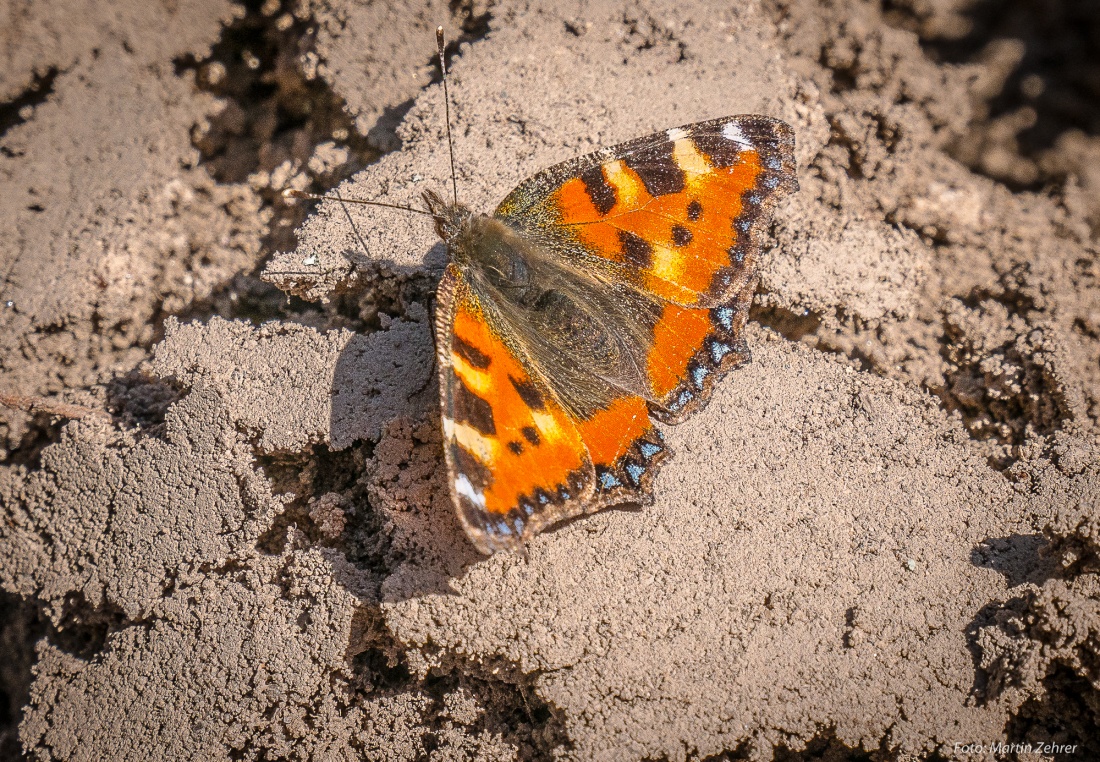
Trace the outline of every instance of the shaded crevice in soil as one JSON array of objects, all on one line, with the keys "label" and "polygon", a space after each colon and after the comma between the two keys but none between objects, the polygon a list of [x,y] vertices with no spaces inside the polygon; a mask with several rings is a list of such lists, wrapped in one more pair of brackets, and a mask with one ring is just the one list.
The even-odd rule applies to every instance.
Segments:
[{"label": "shaded crevice in soil", "polygon": [[[754,304],[750,313],[751,319],[781,335],[788,340],[802,344],[820,352],[841,357],[857,370],[887,378],[897,378],[898,371],[882,353],[883,340],[880,327],[867,324],[842,309],[838,309],[830,316],[807,309],[799,312],[774,305]],[[948,410],[948,403],[931,387],[924,385],[924,389],[940,399],[940,406]]]},{"label": "shaded crevice in soil", "polygon": [[[686,60],[689,56],[688,45],[674,29],[651,14],[639,8],[625,9],[622,16],[623,36],[623,43],[639,53],[655,49],[659,50],[663,49],[673,62],[678,63]],[[570,32],[576,34],[580,29],[566,25]]]},{"label": "shaded crevice in soil", "polygon": [[374,506],[370,494],[370,463],[376,446],[369,442],[361,442],[344,450],[334,450],[324,445],[317,445],[303,453],[255,454],[256,467],[268,479],[272,493],[293,496],[258,540],[257,548],[267,555],[282,555],[294,545],[335,548],[357,569],[367,573],[374,585],[374,597],[380,595],[382,581],[407,559],[395,548],[393,527],[388,526],[386,514]]},{"label": "shaded crevice in soil", "polygon": [[1021,449],[1031,442],[1039,442],[1063,428],[1066,421],[1072,417],[1064,389],[1056,376],[1043,331],[1019,316],[1025,305],[1012,300],[988,299],[976,294],[971,300],[952,300],[944,310],[941,355],[946,364],[943,386],[933,386],[928,389],[939,398],[945,410],[958,413],[972,438],[996,445],[990,463],[999,469],[1006,469],[1022,457]]},{"label": "shaded crevice in soil", "polygon": [[[322,78],[304,70],[301,61],[313,52],[316,29],[312,18],[298,19],[288,6],[248,1],[245,16],[227,26],[208,57],[199,60],[189,56],[176,61],[176,73],[193,72],[196,86],[225,102],[221,113],[192,129],[192,141],[201,154],[201,162],[219,183],[244,183],[256,172],[272,173],[285,162],[306,165],[318,144],[328,141],[347,150],[346,161],[333,171],[345,176],[373,162],[379,152],[367,144],[365,137],[357,132],[342,100]],[[267,201],[275,201],[279,187],[270,190]]]},{"label": "shaded crevice in soil", "polygon": [[[449,71],[453,56],[458,53],[461,45],[482,40],[489,34],[493,18],[491,2],[481,5],[479,0],[448,0],[448,8],[453,19],[457,21],[461,33],[454,39],[446,40],[444,56]],[[440,82],[442,73],[433,57],[433,67],[432,83]]]},{"label": "shaded crevice in soil", "polygon": [[981,607],[965,630],[966,642],[974,667],[974,675],[970,690],[970,696],[979,705],[986,705],[989,701],[994,700],[1002,693],[1007,684],[1006,666],[1001,658],[992,662],[996,669],[991,669],[991,661],[986,657],[983,632],[986,628],[1010,626],[1014,635],[1020,635],[1020,630],[1011,624],[1015,620],[1025,612],[1027,604],[1026,596],[1017,596],[1005,601],[993,601]]},{"label": "shaded crevice in soil", "polygon": [[[1039,649],[1055,652],[1062,646],[1057,643],[1042,644],[1041,630],[1035,630],[1038,595],[1033,590],[1003,602],[993,602],[983,607],[965,632],[975,665],[975,676],[971,694],[979,704],[995,701],[1008,691],[1025,691],[1032,693],[1011,716],[1006,726],[1004,743],[1025,748],[1029,743],[1034,752],[1010,751],[997,758],[1008,760],[1033,759],[1040,753],[1036,746],[1050,744],[1060,747],[1051,756],[1058,759],[1092,759],[1090,751],[1100,736],[1100,694],[1087,674],[1052,655],[1039,676],[1039,691],[1032,683]],[[1039,635],[1039,641],[1031,640]]]},{"label": "shaded crevice in soil", "polygon": [[338,548],[350,562],[381,577],[393,568],[390,534],[385,531],[382,518],[370,506],[366,485],[362,477],[374,449],[370,443],[362,443],[344,450],[333,450],[323,445],[317,445],[307,452],[275,455],[256,453],[256,466],[269,481],[273,494],[294,495],[256,544],[266,554],[279,555],[286,551],[291,534],[295,532],[309,544]]},{"label": "shaded crevice in soil", "polygon": [[[775,762],[886,762],[899,759],[899,755],[885,746],[869,751],[847,745],[837,738],[835,728],[821,730],[807,742],[805,748],[797,750],[783,744],[773,747],[771,759]],[[743,760],[762,758],[758,754],[754,754],[747,741],[733,750],[728,750],[702,758],[699,762],[739,762]],[[933,762],[947,762],[938,753],[921,758]]]},{"label": "shaded crevice in soil", "polygon": [[435,294],[441,274],[433,272],[394,273],[364,256],[352,255],[352,259],[359,277],[359,286],[338,288],[330,294],[328,303],[324,305],[327,329],[347,329],[362,335],[386,329],[393,320],[402,319],[419,322],[434,309]]},{"label": "shaded crevice in soil", "polygon": [[[750,313],[750,319],[779,334],[789,341],[799,343],[818,351],[844,358],[851,366],[862,372],[870,372],[882,376],[888,376],[879,359],[865,349],[858,338],[862,330],[853,324],[839,330],[857,339],[853,341],[835,341],[838,335],[838,328],[825,327],[825,314],[806,309],[799,312],[775,305],[753,304]],[[833,317],[838,321],[844,321],[844,314],[838,309]]]},{"label": "shaded crevice in soil", "polygon": [[[1044,753],[1058,759],[1088,759],[1100,735],[1100,691],[1096,690],[1100,664],[1096,613],[1100,595],[1100,554],[1097,543],[1095,508],[1085,499],[1044,527],[1045,541],[1037,549],[1038,560],[1026,577],[1028,584],[1021,595],[1003,602],[993,601],[981,609],[966,632],[975,660],[974,696],[980,701],[993,701],[1007,694],[1022,695],[1023,699],[1005,726],[1006,743],[1019,745],[1001,758],[1012,760],[1032,758],[1041,753],[1039,745],[1054,745],[1059,749]],[[1035,537],[1024,538],[1028,546],[1035,545]]]},{"label": "shaded crevice in soil", "polygon": [[112,633],[140,622],[128,618],[121,608],[108,604],[102,607],[95,607],[88,602],[82,593],[68,595],[64,604],[62,615],[56,627],[50,626],[48,636],[54,646],[74,656],[87,661],[102,651],[108,637]]},{"label": "shaded crevice in soil", "polygon": [[[314,18],[295,16],[288,0],[280,4],[248,0],[245,16],[227,27],[221,40],[206,59],[184,58],[176,61],[177,72],[191,72],[197,87],[219,98],[226,104],[219,115],[193,128],[192,141],[202,156],[201,162],[219,183],[248,183],[273,213],[261,254],[252,272],[238,274],[205,301],[191,305],[185,313],[174,313],[182,320],[207,320],[211,315],[249,320],[255,324],[278,318],[298,319],[325,329],[345,327],[358,330],[379,328],[376,313],[402,314],[366,304],[386,301],[391,286],[371,272],[357,282],[370,284],[367,294],[361,285],[336,294],[329,304],[316,304],[279,289],[259,277],[271,253],[296,249],[296,231],[317,203],[284,198],[286,188],[322,196],[389,151],[376,147],[385,143],[390,151],[401,147],[398,142],[371,140],[373,132],[393,133],[414,104],[413,99],[386,108],[368,135],[359,132],[343,98],[316,71],[315,37],[317,30]],[[450,11],[462,34],[447,41],[445,52],[448,63],[464,43],[477,41],[488,35],[492,12],[478,9],[473,2],[450,2]],[[442,81],[437,57],[433,55],[429,61],[434,72],[427,86]]]},{"label": "shaded crevice in soil", "polygon": [[[439,664],[418,675],[409,662],[410,653],[388,632],[380,616],[363,615],[360,627],[365,628],[360,643],[361,651],[350,658],[355,690],[375,698],[416,691],[431,698],[431,704],[424,712],[425,727],[421,739],[427,760],[435,750],[453,745],[452,734],[457,730],[468,736],[486,734],[497,736],[517,750],[517,758],[526,762],[550,762],[573,747],[566,733],[563,712],[538,696],[534,686],[540,673],[523,673],[518,665],[501,658],[488,662],[471,662],[451,653],[441,653]],[[425,654],[416,653],[419,661]]]},{"label": "shaded crevice in soil", "polygon": [[[1093,760],[1096,741],[1100,738],[1100,695],[1093,684],[1084,676],[1065,666],[1057,665],[1043,681],[1045,691],[1041,696],[1028,699],[1020,708],[1007,725],[1005,731],[1007,744],[1057,746],[1057,752],[1051,755],[1058,760]],[[1017,762],[1037,758],[1035,753],[1014,753],[1005,756],[1006,761]]]},{"label": "shaded crevice in soil", "polygon": [[917,33],[927,54],[939,63],[981,64],[987,71],[975,79],[972,90],[977,112],[968,132],[956,141],[950,152],[969,167],[1018,189],[1039,190],[1046,184],[1084,170],[1053,155],[1068,135],[1100,136],[1100,17],[1092,0],[1008,0],[980,0],[973,2],[923,3],[918,0],[884,0],[886,22]]},{"label": "shaded crevice in soil", "polygon": [[36,660],[35,643],[47,633],[46,620],[40,615],[34,602],[24,600],[18,596],[0,590],[0,653],[4,654],[0,662],[0,761],[5,762],[24,759],[18,733],[18,727],[23,715],[23,707],[29,703],[31,684],[33,680],[32,668]]},{"label": "shaded crevice in soil", "polygon": [[835,728],[823,729],[809,741],[804,749],[796,751],[782,744],[773,748],[773,762],[882,762],[897,757],[885,749],[866,751],[860,748],[846,745],[837,738]]},{"label": "shaded crevice in soil", "polygon": [[0,449],[0,454],[5,464],[24,468],[29,472],[40,468],[42,455],[45,448],[60,441],[61,429],[68,420],[57,416],[39,412],[29,420],[23,433],[19,440],[11,443],[11,450]]},{"label": "shaded crevice in soil", "polygon": [[[29,85],[16,97],[0,105],[0,139],[2,139],[11,128],[28,120],[36,106],[46,101],[53,92],[53,84],[60,71],[57,67],[52,67],[40,74],[36,74]],[[5,156],[12,156],[9,148],[1,148]]]},{"label": "shaded crevice in soil", "polygon": [[750,312],[750,319],[778,333],[791,342],[799,342],[809,336],[809,342],[813,342],[822,323],[822,315],[805,309],[800,313],[777,306],[765,306],[754,302]]},{"label": "shaded crevice in soil", "polygon": [[1040,534],[1014,534],[1002,537],[989,537],[971,551],[971,563],[978,567],[991,569],[1002,574],[1010,588],[1029,582],[1039,584],[1055,574],[1057,565],[1042,556],[1040,552],[1046,544],[1045,538]]},{"label": "shaded crevice in soil", "polygon": [[[534,689],[534,676],[521,676],[515,680],[502,677],[487,677],[484,672],[469,672],[459,668],[443,674],[432,674],[422,683],[422,689],[434,697],[435,703],[432,709],[434,734],[454,720],[450,697],[463,694],[474,699],[483,711],[476,721],[466,726],[468,732],[475,734],[483,731],[501,735],[504,741],[517,749],[517,758],[528,762],[549,762],[558,758],[555,753],[571,747],[561,714],[555,707],[539,698]],[[511,665],[512,669],[501,670],[501,674],[519,674],[517,665]]]},{"label": "shaded crevice in soil", "polygon": [[316,25],[312,18],[295,17],[290,2],[274,4],[248,0],[244,16],[227,26],[209,56],[200,60],[188,56],[175,61],[177,75],[191,74],[198,88],[218,98],[223,104],[219,114],[192,128],[191,140],[200,153],[200,163],[219,184],[248,184],[273,213],[260,255],[251,272],[237,274],[208,298],[176,316],[182,320],[207,319],[212,315],[246,319],[256,324],[270,319],[316,311],[316,307],[282,292],[257,277],[271,252],[295,248],[295,230],[309,213],[309,206],[285,199],[281,192],[287,188],[323,194],[382,155],[356,129],[343,101],[325,80],[304,68],[304,62],[316,61],[312,55]]},{"label": "shaded crevice in soil", "polygon": [[743,742],[734,749],[728,750],[724,750],[716,754],[709,755],[700,759],[700,762],[737,762],[752,758],[748,742]]},{"label": "shaded crevice in soil", "polygon": [[106,386],[106,407],[124,428],[141,431],[148,435],[161,436],[166,415],[171,406],[184,396],[185,390],[167,380],[152,377],[135,370],[125,375],[116,376]]}]

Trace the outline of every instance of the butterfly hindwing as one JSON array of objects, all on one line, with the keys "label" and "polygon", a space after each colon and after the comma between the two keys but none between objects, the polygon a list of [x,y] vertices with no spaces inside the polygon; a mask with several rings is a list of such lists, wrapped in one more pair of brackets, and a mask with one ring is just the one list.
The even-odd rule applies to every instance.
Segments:
[{"label": "butterfly hindwing", "polygon": [[727,372],[748,362],[751,356],[742,336],[755,284],[754,280],[748,283],[743,291],[727,302],[713,307],[692,308],[668,302],[654,330],[654,340],[647,357],[647,365],[651,388],[655,401],[649,406],[653,416],[664,423],[676,424],[704,407],[717,383]]},{"label": "butterfly hindwing", "polygon": [[783,196],[796,189],[793,132],[784,122],[761,115],[729,117],[667,130],[571,160],[545,170],[519,186],[499,205],[495,216],[519,227],[526,227],[567,243],[571,238],[583,257],[602,259],[594,268],[609,267],[622,279],[663,300],[687,306],[714,307],[734,299],[754,277],[761,228],[771,207]]},{"label": "butterfly hindwing", "polygon": [[659,430],[649,421],[649,409],[645,400],[636,396],[624,395],[583,421],[579,428],[594,465],[596,481],[591,510],[627,502],[646,504],[652,501],[651,483],[659,465],[670,453]]},{"label": "butterfly hindwing", "polygon": [[650,420],[648,402],[639,396],[612,390],[604,395],[605,403],[584,413],[568,410],[557,401],[557,394],[521,351],[508,346],[501,333],[515,330],[486,310],[457,269],[450,266],[440,285],[436,323],[446,461],[452,495],[464,528],[482,552],[521,547],[524,541],[553,523],[613,504],[650,501],[650,484],[660,462],[669,455],[662,436]]}]

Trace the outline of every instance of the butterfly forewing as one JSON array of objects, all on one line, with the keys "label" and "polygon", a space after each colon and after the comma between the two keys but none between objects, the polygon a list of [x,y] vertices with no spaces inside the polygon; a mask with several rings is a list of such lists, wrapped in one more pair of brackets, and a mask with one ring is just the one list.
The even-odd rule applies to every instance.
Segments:
[{"label": "butterfly forewing", "polygon": [[593,490],[594,468],[574,421],[503,337],[500,327],[456,268],[449,266],[440,285],[437,319],[437,354],[439,363],[445,452],[452,495],[465,530],[482,552],[521,547],[522,539],[567,516],[582,513]]},{"label": "butterfly forewing", "polygon": [[779,120],[757,115],[729,117],[667,130],[553,166],[522,184],[497,207],[496,216],[517,226],[535,227],[541,234],[576,239],[585,255],[609,261],[618,277],[666,301],[688,306],[713,307],[732,300],[754,278],[759,232],[767,212],[778,199],[797,188],[794,170],[794,136],[789,126]]}]

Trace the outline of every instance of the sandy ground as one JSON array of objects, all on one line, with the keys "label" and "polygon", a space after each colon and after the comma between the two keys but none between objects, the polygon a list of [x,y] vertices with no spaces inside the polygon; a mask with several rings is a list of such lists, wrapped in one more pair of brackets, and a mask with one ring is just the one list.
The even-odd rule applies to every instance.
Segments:
[{"label": "sandy ground", "polygon": [[[730,760],[1097,759],[1100,753],[1100,19],[1082,2],[980,4],[959,0],[700,2],[398,3],[69,2],[5,3],[0,84],[1,268],[0,550],[0,751],[10,759]],[[724,381],[707,410],[665,433],[675,454],[658,477],[653,507],[604,511],[534,539],[527,558],[477,555],[454,519],[444,482],[430,322],[444,251],[424,221],[383,210],[288,204],[278,194],[285,187],[407,202],[449,178],[432,28],[441,21],[454,41],[451,85],[459,189],[470,206],[488,211],[525,176],[570,156],[669,126],[735,113],[770,113],[795,127],[801,191],[778,210],[747,337],[755,360]]]}]

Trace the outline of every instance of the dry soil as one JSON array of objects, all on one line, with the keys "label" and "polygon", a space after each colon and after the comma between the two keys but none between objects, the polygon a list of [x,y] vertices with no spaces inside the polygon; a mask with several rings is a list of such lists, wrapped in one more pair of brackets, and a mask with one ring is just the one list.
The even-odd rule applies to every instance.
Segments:
[{"label": "dry soil", "polygon": [[[0,11],[0,229],[0,396],[0,751],[9,759],[729,760],[1100,759],[1100,17],[1090,0],[765,0],[750,2],[358,2],[339,0],[8,1]],[[725,380],[706,410],[665,434],[675,454],[657,478],[654,506],[604,511],[535,538],[527,555],[479,556],[460,531],[444,484],[430,317],[445,252],[424,220],[385,210],[286,202],[285,187],[406,203],[450,180],[433,27],[448,28],[458,188],[466,204],[488,212],[518,181],[555,162],[655,130],[733,113],[766,113],[795,127],[801,191],[776,211],[748,333],[754,361]]]}]

